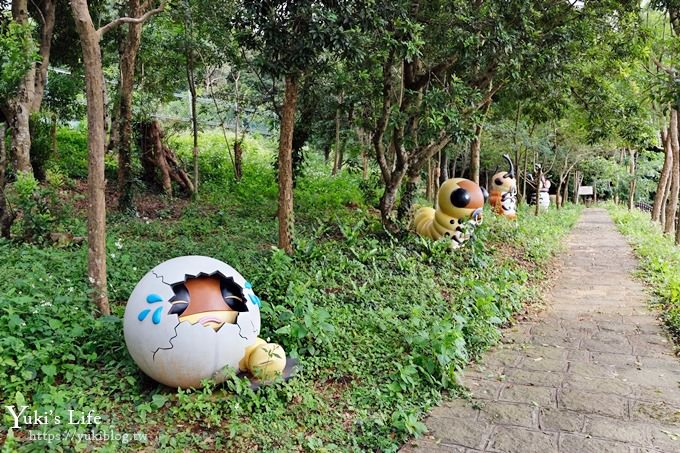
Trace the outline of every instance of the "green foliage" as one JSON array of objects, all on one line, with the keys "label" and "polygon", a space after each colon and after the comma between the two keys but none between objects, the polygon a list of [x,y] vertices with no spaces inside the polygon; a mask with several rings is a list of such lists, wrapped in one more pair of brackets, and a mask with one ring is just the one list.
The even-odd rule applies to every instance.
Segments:
[{"label": "green foliage", "polygon": [[45,177],[46,168],[52,152],[51,135],[52,124],[49,116],[41,113],[31,114],[30,123],[30,130],[31,140],[30,157],[33,170],[35,175],[38,180],[43,181]]},{"label": "green foliage", "polygon": [[31,36],[32,28],[30,24],[22,25],[8,19],[12,16],[9,12],[3,9],[0,13],[0,102],[4,102],[15,94],[21,80],[37,57],[37,53]]},{"label": "green foliage", "polygon": [[641,262],[639,276],[649,284],[657,298],[658,303],[667,326],[674,336],[680,336],[680,247],[675,245],[672,238],[664,235],[658,226],[650,221],[648,214],[638,211],[629,211],[619,206],[609,205],[609,211],[621,232],[628,238]]},{"label": "green foliage", "polygon": [[43,108],[57,115],[58,121],[65,122],[71,120],[81,120],[85,115],[85,106],[83,95],[85,90],[84,83],[84,77],[80,74],[74,71],[69,74],[64,74],[60,72],[52,71],[49,75],[48,81],[46,85],[43,103]]},{"label": "green foliage", "polygon": [[[56,155],[51,157],[46,166],[56,170],[68,178],[86,180],[88,172],[88,162],[87,129],[74,129],[67,127],[57,127],[57,144]],[[108,179],[115,179],[117,163],[114,155],[107,153],[105,159],[106,174]]]},{"label": "green foliage", "polygon": [[45,243],[57,220],[56,207],[57,203],[55,191],[50,187],[41,184],[29,173],[18,173],[16,182],[13,184],[14,194],[10,197],[15,207],[21,214],[17,227],[22,241],[41,243]]},{"label": "green foliage", "polygon": [[[149,218],[140,219],[110,214],[108,244],[109,288],[114,316],[95,319],[85,274],[87,247],[50,248],[0,241],[0,255],[4,256],[0,295],[0,393],[3,405],[25,400],[31,410],[50,411],[65,417],[70,409],[104,416],[99,431],[148,434],[148,440],[134,440],[114,448],[126,450],[152,449],[189,450],[204,448],[241,452],[256,447],[263,451],[289,450],[395,451],[407,436],[423,433],[422,415],[449,390],[456,390],[456,372],[499,338],[499,330],[522,304],[537,297],[534,282],[561,245],[560,240],[574,223],[579,211],[572,207],[535,217],[522,208],[517,224],[489,215],[472,243],[452,254],[445,241],[433,242],[410,234],[399,241],[384,234],[380,221],[362,200],[358,175],[328,176],[328,169],[314,160],[296,189],[298,236],[294,258],[270,247],[275,243],[276,184],[269,166],[272,145],[254,139],[245,158],[245,177],[235,184],[227,168],[216,170],[205,185],[201,203],[191,203],[174,219]],[[230,263],[251,281],[262,301],[263,337],[279,343],[300,362],[303,371],[291,381],[254,391],[235,376],[219,387],[209,383],[203,390],[169,391],[144,377],[127,354],[122,333],[124,303],[138,280],[154,265],[173,256],[206,253]],[[23,450],[30,446],[8,434],[7,448]],[[209,160],[222,149],[215,137],[215,148],[203,148],[202,159]],[[21,181],[22,194],[37,190],[35,181]],[[190,149],[185,137],[176,138],[181,155]],[[81,449],[87,445],[75,439],[59,447]],[[47,443],[31,442],[30,448],[48,447]],[[73,225],[74,233],[85,231],[82,223]],[[75,433],[87,433],[90,428],[75,426]],[[59,185],[59,172],[48,178]]]}]

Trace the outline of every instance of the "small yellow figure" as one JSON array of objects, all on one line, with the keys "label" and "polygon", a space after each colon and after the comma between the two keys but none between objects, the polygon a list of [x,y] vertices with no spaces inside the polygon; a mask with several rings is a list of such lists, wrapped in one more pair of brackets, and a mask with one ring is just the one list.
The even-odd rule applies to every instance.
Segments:
[{"label": "small yellow figure", "polygon": [[273,343],[268,343],[264,340],[258,337],[255,343],[247,348],[244,356],[239,364],[239,368],[243,371],[249,371],[253,376],[266,381],[271,380],[281,375],[286,365],[286,353],[280,345]]},{"label": "small yellow figure", "polygon": [[513,163],[507,154],[503,156],[509,165],[509,172],[500,172],[494,175],[492,180],[489,198],[489,202],[496,214],[502,215],[515,221],[516,217],[517,189]]},{"label": "small yellow figure", "polygon": [[442,237],[450,237],[452,241],[452,248],[458,248],[470,237],[466,227],[473,227],[481,224],[484,203],[488,195],[485,190],[472,181],[462,178],[453,178],[444,182],[439,189],[437,197],[438,201],[437,209],[426,207],[420,209],[416,212],[414,220],[417,233],[422,236],[436,240]]}]

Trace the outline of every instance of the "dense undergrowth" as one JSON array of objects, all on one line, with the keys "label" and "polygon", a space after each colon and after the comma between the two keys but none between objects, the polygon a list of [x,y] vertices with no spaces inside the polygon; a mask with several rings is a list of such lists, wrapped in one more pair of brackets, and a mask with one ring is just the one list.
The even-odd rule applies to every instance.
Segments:
[{"label": "dense undergrowth", "polygon": [[[488,214],[473,243],[452,254],[444,242],[431,242],[410,234],[395,238],[384,231],[374,208],[375,190],[358,176],[347,172],[333,179],[321,162],[311,162],[296,188],[297,254],[292,258],[276,250],[276,189],[269,145],[262,140],[250,142],[243,182],[233,183],[229,168],[205,165],[201,201],[187,204],[178,216],[171,215],[176,200],[166,199],[166,207],[147,219],[109,214],[109,284],[114,316],[93,318],[86,277],[86,247],[74,246],[59,248],[0,241],[0,398],[2,405],[27,405],[41,415],[60,416],[62,425],[49,424],[7,431],[14,421],[5,411],[0,436],[5,438],[5,450],[83,450],[93,446],[91,439],[65,436],[99,432],[94,444],[112,452],[122,449],[256,451],[336,451],[395,450],[408,436],[423,432],[422,416],[447,390],[455,388],[457,371],[499,338],[499,329],[523,304],[539,298],[537,288],[563,237],[579,215],[574,206],[535,217],[523,208],[516,224]],[[127,297],[138,280],[160,261],[185,254],[206,254],[230,263],[252,282],[263,302],[263,333],[299,359],[303,369],[295,379],[254,392],[239,378],[197,391],[177,391],[160,386],[143,375],[129,357],[124,344],[121,319]],[[77,417],[90,411],[104,418],[99,426],[67,425],[70,409]],[[51,442],[29,439],[29,428],[62,437]],[[76,234],[84,234],[84,220],[72,219],[61,226]],[[224,154],[218,145],[204,153],[204,162]],[[108,441],[100,440],[111,433],[130,436]],[[146,440],[133,439],[132,433],[145,433]]]},{"label": "dense undergrowth", "polygon": [[649,284],[656,296],[655,300],[662,312],[663,319],[671,332],[676,339],[680,338],[680,247],[676,246],[670,236],[663,234],[659,226],[650,221],[649,214],[637,210],[629,211],[623,207],[611,204],[607,207],[619,229],[627,238],[632,245],[635,252],[641,261],[640,277]]}]

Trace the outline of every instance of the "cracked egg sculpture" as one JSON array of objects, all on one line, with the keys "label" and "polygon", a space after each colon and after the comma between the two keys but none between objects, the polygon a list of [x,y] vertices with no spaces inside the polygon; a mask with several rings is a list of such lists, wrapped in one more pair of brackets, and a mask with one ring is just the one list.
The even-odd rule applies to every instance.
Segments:
[{"label": "cracked egg sculpture", "polygon": [[286,365],[285,351],[279,345],[267,343],[258,337],[260,330],[260,300],[253,291],[251,284],[232,267],[218,260],[203,256],[184,256],[165,261],[154,268],[139,281],[129,298],[124,317],[124,336],[129,353],[142,371],[155,380],[170,387],[199,388],[203,379],[211,379],[221,383],[226,377],[222,370],[227,366],[265,380],[281,375]]}]

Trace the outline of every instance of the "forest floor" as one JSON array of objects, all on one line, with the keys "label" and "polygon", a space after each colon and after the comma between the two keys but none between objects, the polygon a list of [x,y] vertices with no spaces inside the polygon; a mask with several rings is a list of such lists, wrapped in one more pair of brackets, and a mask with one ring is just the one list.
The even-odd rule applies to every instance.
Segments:
[{"label": "forest floor", "polygon": [[407,445],[404,452],[550,452],[573,453],[602,451],[613,452],[680,452],[680,364],[668,339],[647,304],[649,298],[642,285],[631,278],[637,262],[625,240],[603,209],[587,209],[570,236],[561,271],[548,299],[548,308],[534,319],[504,331],[503,344],[486,354],[481,361],[465,370],[463,382],[470,391],[469,399],[462,398],[447,402],[433,410],[427,421],[428,435]]},{"label": "forest floor", "polygon": [[[396,237],[385,232],[375,209],[381,189],[377,172],[367,181],[350,166],[334,178],[323,161],[312,154],[295,188],[296,254],[291,258],[276,248],[277,187],[272,164],[275,146],[263,140],[248,140],[243,181],[235,182],[217,134],[202,136],[202,147],[200,200],[161,197],[139,191],[137,217],[108,210],[108,283],[113,315],[95,318],[86,273],[87,246],[20,243],[22,222],[17,223],[12,241],[0,240],[0,402],[67,420],[71,412],[78,417],[92,413],[102,417],[99,425],[50,424],[9,429],[14,421],[7,411],[0,420],[0,440],[8,451],[80,450],[129,451],[395,451],[407,438],[425,432],[422,416],[448,392],[456,392],[459,370],[500,339],[499,329],[541,299],[541,290],[552,270],[553,257],[563,249],[563,239],[578,219],[579,208],[572,206],[534,216],[526,206],[521,206],[517,223],[487,213],[474,241],[452,254],[445,241],[431,242],[407,231]],[[199,390],[175,390],[157,384],[143,374],[128,355],[123,337],[122,318],[128,296],[143,274],[166,259],[191,254],[208,255],[229,263],[251,282],[262,303],[262,337],[281,344],[289,356],[299,359],[303,370],[294,379],[253,392],[245,381],[234,377],[220,385],[210,384]],[[60,203],[52,213],[59,219],[50,228],[85,237],[84,194],[80,176],[65,174],[58,188]],[[82,161],[86,155],[84,139],[71,130],[73,152],[60,154]],[[183,157],[190,156],[190,145],[178,150]],[[91,436],[113,432],[114,440]],[[115,181],[115,167],[109,166],[109,181]],[[54,162],[75,169],[71,162]]]}]

